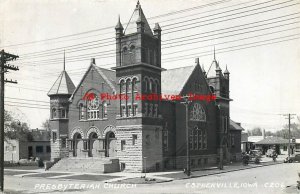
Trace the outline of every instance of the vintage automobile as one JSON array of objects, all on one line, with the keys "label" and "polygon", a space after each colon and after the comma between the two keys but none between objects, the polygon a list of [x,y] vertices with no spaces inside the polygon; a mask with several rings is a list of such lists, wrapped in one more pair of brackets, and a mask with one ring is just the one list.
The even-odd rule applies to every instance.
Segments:
[{"label": "vintage automobile", "polygon": [[300,154],[296,154],[292,156],[291,155],[289,160],[288,157],[284,160],[284,164],[285,163],[300,162]]},{"label": "vintage automobile", "polygon": [[277,154],[275,150],[273,149],[268,149],[266,153],[266,157],[270,157],[277,156]]},{"label": "vintage automobile", "polygon": [[253,149],[255,150],[250,150],[249,153],[251,155],[261,156],[262,155],[262,151],[259,149]]},{"label": "vintage automobile", "polygon": [[254,162],[255,164],[259,164],[261,160],[262,154],[260,150],[251,150],[249,153],[249,162]]}]

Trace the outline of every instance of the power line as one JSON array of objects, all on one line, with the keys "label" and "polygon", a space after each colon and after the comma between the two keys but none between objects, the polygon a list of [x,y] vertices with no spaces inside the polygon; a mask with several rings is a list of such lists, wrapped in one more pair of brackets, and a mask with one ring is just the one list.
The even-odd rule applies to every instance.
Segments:
[{"label": "power line", "polygon": [[[207,34],[218,31],[223,31],[229,29],[233,29],[238,27],[247,26],[253,24],[259,23],[267,21],[275,20],[280,18],[284,18],[288,16],[291,16],[299,14],[298,12],[295,13],[286,15],[272,18],[258,21],[235,26],[224,28],[219,29],[211,31],[201,32],[203,33],[198,33],[191,35],[180,37],[175,38],[164,41],[162,42],[168,42],[174,40],[183,39],[185,40],[181,40],[169,43],[161,44],[164,45],[172,44],[174,43],[186,41],[186,37],[187,38],[197,36],[203,34]],[[116,53],[114,51],[116,50],[106,50],[106,51],[90,53],[89,54],[77,55],[75,56],[77,57],[89,55],[99,54],[97,55],[104,53],[108,53],[106,54],[102,55],[102,56],[106,56],[108,54],[112,54]],[[264,24],[259,25],[241,29],[238,29],[241,30],[257,27],[271,24],[285,21],[297,18],[300,18],[298,17],[293,17],[295,18],[284,19],[286,20],[275,21],[270,23]],[[75,52],[86,50],[84,49],[79,49],[74,51],[72,52]],[[224,32],[224,33],[235,32],[238,30],[233,30],[232,31]],[[45,55],[42,57],[48,56],[50,55]],[[61,58],[57,58],[55,60],[59,59]],[[187,39],[187,40],[191,40],[192,39]],[[168,48],[170,47],[166,47],[164,48]],[[221,34],[223,34],[222,33],[218,33]],[[211,36],[213,35],[208,35]],[[33,58],[35,58],[34,56]]]},{"label": "power line", "polygon": [[[59,39],[71,37],[80,35],[84,34],[93,33],[93,32],[105,30],[114,28],[114,26],[108,26],[110,27],[106,27],[93,30],[83,32],[79,33],[62,36],[51,38],[35,41],[28,42],[16,44],[10,45],[1,46],[5,48],[8,47],[21,46],[30,44],[34,44],[37,43],[50,41]],[[192,10],[197,9],[198,9],[209,6],[213,6],[218,4],[225,3],[230,1],[232,0],[222,0],[220,1],[211,3],[203,5],[190,8],[178,11],[172,12],[165,14],[160,15],[152,17],[147,18],[150,19],[158,18],[170,15],[181,13]]]},{"label": "power line", "polygon": [[[267,7],[271,7],[277,5],[292,1],[294,1],[295,0],[290,0],[285,2],[272,5],[266,6],[262,8],[258,8],[241,12],[215,18],[210,19],[190,24],[186,24],[185,26],[188,26],[194,24],[202,23],[204,22],[213,20],[230,16],[248,12],[250,11],[262,9]],[[250,14],[245,16],[241,16],[234,18],[224,20],[211,23],[203,25],[200,26],[203,26],[213,24],[239,18],[244,17],[251,15],[262,13],[274,10],[274,9],[271,9],[272,10],[263,11],[258,13]],[[95,40],[97,41],[92,41],[85,43],[71,45],[70,47],[79,46],[83,44],[87,44],[100,41],[102,40]],[[168,29],[164,29],[164,34],[173,33],[179,31],[177,30],[171,32],[168,32],[169,29],[167,28]],[[102,46],[94,47],[91,48],[98,48],[106,46],[112,45],[114,44],[110,44],[102,45],[100,44]],[[66,47],[59,47],[61,48],[56,48],[59,49],[70,50],[74,50],[74,47],[73,49],[69,49]],[[199,19],[216,15],[215,13],[211,15],[198,18],[196,19]],[[290,6],[287,6],[276,8],[275,9],[279,9],[291,6],[293,5],[288,5]],[[97,45],[100,45],[99,44],[91,44],[93,45],[83,46],[86,47]],[[110,37],[112,38],[101,39],[104,40],[113,39],[116,37]],[[28,55],[34,55],[34,53],[27,53],[29,54],[24,54],[25,56]],[[108,41],[104,43],[116,42],[113,40],[112,41]],[[186,29],[181,29],[183,30],[192,29],[190,28],[184,28]],[[254,4],[257,5],[262,4],[264,3],[260,3],[258,4]],[[178,28],[178,26],[170,29]],[[56,53],[62,51],[55,51]],[[221,12],[222,13],[216,13],[218,14],[217,15],[223,13]],[[300,3],[295,3],[297,4],[292,4],[295,5]],[[244,7],[243,7],[239,9],[246,8]],[[231,11],[230,9],[229,11],[225,11],[227,12]],[[247,7],[251,7],[252,6],[247,6]],[[185,22],[189,22],[187,21],[182,21]],[[238,9],[234,9],[234,10],[238,10]],[[88,49],[84,49],[82,50],[86,50]],[[41,53],[39,56],[42,55]],[[179,27],[183,27],[181,26],[179,26]],[[54,49],[49,49],[52,50]],[[269,0],[268,2],[270,2]],[[253,6],[255,5],[251,5]],[[199,27],[198,25],[197,27]],[[193,26],[192,28],[194,28]]]}]

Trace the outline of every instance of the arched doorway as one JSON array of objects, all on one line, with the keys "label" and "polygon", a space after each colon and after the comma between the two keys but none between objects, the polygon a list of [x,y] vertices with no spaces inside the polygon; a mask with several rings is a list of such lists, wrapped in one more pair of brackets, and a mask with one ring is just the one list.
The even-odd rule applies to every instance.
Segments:
[{"label": "arched doorway", "polygon": [[90,133],[88,138],[89,138],[88,148],[89,152],[89,157],[92,157],[96,155],[97,148],[99,148],[100,144],[99,146],[99,141],[97,141],[98,137],[97,133],[93,132],[91,133]]},{"label": "arched doorway", "polygon": [[73,149],[74,147],[73,151],[73,155],[75,158],[78,154],[79,152],[80,154],[80,150],[83,150],[83,144],[82,137],[80,133],[75,133],[73,137]]},{"label": "arched doorway", "polygon": [[112,157],[116,156],[116,142],[115,133],[111,131],[110,131],[106,133],[105,142],[105,156],[108,157]]}]

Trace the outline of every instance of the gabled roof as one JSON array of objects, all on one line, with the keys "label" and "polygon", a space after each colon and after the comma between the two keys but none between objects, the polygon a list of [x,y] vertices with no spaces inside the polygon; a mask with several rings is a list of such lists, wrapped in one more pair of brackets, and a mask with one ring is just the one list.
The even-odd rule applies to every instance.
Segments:
[{"label": "gabled roof", "polygon": [[94,67],[97,71],[103,78],[111,88],[115,91],[116,91],[116,81],[115,83],[116,77],[116,72],[112,70],[101,68],[95,65],[94,66]]},{"label": "gabled roof", "polygon": [[138,1],[135,9],[133,13],[131,18],[130,19],[125,30],[124,34],[129,34],[136,33],[137,31],[137,25],[136,23],[137,21],[145,23],[144,24],[144,33],[149,35],[153,35],[152,31],[144,14],[140,4],[139,1]]},{"label": "gabled roof", "polygon": [[161,92],[162,94],[166,94],[179,95],[185,85],[192,73],[196,66],[186,66],[188,67],[183,67],[172,69],[170,69],[161,73]]},{"label": "gabled roof", "polygon": [[75,86],[71,79],[66,71],[62,71],[61,73],[49,91],[47,95],[49,96],[53,95],[68,94],[72,94],[75,88]]},{"label": "gabled roof", "polygon": [[232,120],[230,118],[230,130],[239,130],[243,131],[245,129],[243,128],[238,124]]},{"label": "gabled roof", "polygon": [[263,145],[268,145],[283,144],[288,144],[288,139],[284,139],[280,137],[266,137],[266,138],[259,141],[254,144]]},{"label": "gabled roof", "polygon": [[88,74],[88,73],[93,67],[101,76],[113,90],[116,91],[116,82],[115,84],[116,75],[115,71],[107,69],[101,68],[92,63],[91,64],[88,68],[84,75],[77,86],[69,100],[71,102],[74,96],[74,95],[80,87],[83,82]]}]

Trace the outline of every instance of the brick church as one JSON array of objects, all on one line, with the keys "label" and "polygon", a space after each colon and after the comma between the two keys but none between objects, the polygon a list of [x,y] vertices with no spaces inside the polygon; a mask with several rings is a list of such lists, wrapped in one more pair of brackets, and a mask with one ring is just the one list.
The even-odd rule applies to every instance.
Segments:
[{"label": "brick church", "polygon": [[[192,168],[202,167],[208,165],[217,165],[221,157],[227,162],[239,159],[241,152],[241,128],[239,123],[233,122],[230,118],[229,73],[227,66],[223,73],[214,55],[212,65],[215,71],[214,76],[209,77],[203,68],[201,68],[197,58],[195,65],[166,70],[161,66],[161,36],[162,30],[157,22],[152,30],[149,25],[141,7],[138,2],[125,31],[119,19],[115,28],[116,46],[116,65],[110,70],[97,66],[94,58],[76,88],[67,72],[63,70],[48,93],[50,98],[51,154],[53,160],[59,159],[66,161],[81,159],[87,161],[110,161],[115,164],[115,171],[121,170],[132,171],[160,171],[168,169],[183,169],[186,165],[186,107],[181,101],[163,100],[136,100],[136,95],[147,94],[165,94],[185,96],[189,93],[207,95],[216,95],[216,100],[208,102],[203,100],[191,101],[188,105],[188,117],[190,164]],[[113,95],[126,94],[129,98],[116,100],[108,99],[103,100],[99,97],[103,92]],[[93,99],[85,99],[86,94],[95,94]]]}]

